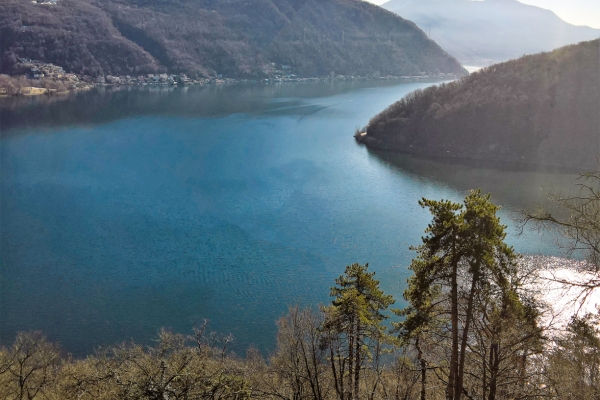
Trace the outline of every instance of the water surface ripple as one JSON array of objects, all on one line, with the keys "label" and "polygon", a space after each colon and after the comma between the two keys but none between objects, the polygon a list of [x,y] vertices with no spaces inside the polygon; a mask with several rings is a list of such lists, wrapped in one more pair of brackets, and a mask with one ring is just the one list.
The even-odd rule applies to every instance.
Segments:
[{"label": "water surface ripple", "polygon": [[[365,125],[370,117],[409,92],[432,84],[398,82],[376,86],[365,84],[246,86],[177,89],[165,91],[133,90],[90,92],[49,104],[33,100],[12,108],[6,99],[0,105],[2,122],[1,156],[0,343],[11,343],[17,331],[40,329],[74,355],[84,355],[97,347],[132,339],[148,344],[162,326],[186,333],[204,318],[210,319],[212,330],[234,334],[239,354],[252,344],[267,352],[274,347],[275,321],[291,303],[314,304],[328,301],[329,287],[349,262],[370,263],[386,290],[400,300],[412,254],[407,248],[418,243],[430,216],[416,204],[421,197],[460,200],[471,186],[491,191],[502,206],[504,223],[514,226],[509,217],[524,203],[540,198],[541,184],[572,177],[525,172],[498,171],[446,165],[408,157],[372,154],[352,140],[354,128]],[[554,254],[551,242],[530,232],[517,238],[512,227],[509,241],[521,252]]]}]

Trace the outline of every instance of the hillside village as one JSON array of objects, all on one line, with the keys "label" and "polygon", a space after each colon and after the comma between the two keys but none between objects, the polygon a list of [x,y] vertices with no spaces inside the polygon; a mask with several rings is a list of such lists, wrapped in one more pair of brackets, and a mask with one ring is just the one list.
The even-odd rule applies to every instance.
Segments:
[{"label": "hillside village", "polygon": [[[267,0],[259,2],[245,2],[241,0],[225,0],[217,2],[182,0],[172,1],[100,0],[8,0],[0,2],[0,73],[20,80],[22,75],[32,76],[30,68],[23,71],[23,58],[62,67],[65,73],[74,73],[87,85],[143,84],[162,85],[240,82],[277,82],[313,80],[363,80],[411,77],[429,77],[464,76],[466,72],[459,63],[412,23],[367,2],[350,0],[325,0],[310,4],[303,0]],[[69,90],[72,82],[58,83],[54,77],[51,90]],[[32,86],[30,82],[19,82],[16,86]],[[6,93],[14,89],[4,87]]]},{"label": "hillside village", "polygon": [[423,73],[413,76],[382,76],[375,74],[367,76],[337,75],[333,73],[325,77],[302,78],[294,74],[291,66],[272,63],[266,68],[267,77],[260,79],[234,79],[225,77],[220,74],[212,78],[190,78],[184,73],[177,74],[159,73],[134,76],[128,75],[101,75],[94,77],[67,72],[62,67],[52,64],[26,58],[22,58],[17,65],[20,75],[0,75],[0,95],[31,95],[64,93],[76,90],[87,90],[97,86],[111,86],[128,85],[132,86],[145,85],[170,86],[201,85],[241,83],[266,83],[326,81],[379,80],[404,79],[409,80],[432,79],[457,79],[458,75],[451,73],[441,73],[434,75]]}]

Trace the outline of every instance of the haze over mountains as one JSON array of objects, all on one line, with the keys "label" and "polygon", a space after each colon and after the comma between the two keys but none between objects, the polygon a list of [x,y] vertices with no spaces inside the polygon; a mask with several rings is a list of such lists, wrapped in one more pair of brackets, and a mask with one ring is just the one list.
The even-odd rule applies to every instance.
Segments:
[{"label": "haze over mountains", "polygon": [[443,50],[412,23],[370,3],[353,0],[57,0],[57,4],[41,4],[26,0],[5,0],[0,3],[0,54],[2,58],[0,73],[17,73],[14,68],[20,56],[63,66],[67,71],[95,76],[106,74],[130,75],[153,72],[186,73],[194,76],[267,77],[273,70],[285,65],[290,67],[288,71],[299,76],[350,75],[407,75],[447,73],[461,74],[465,72],[458,62]]},{"label": "haze over mountains", "polygon": [[551,11],[521,3],[515,0],[391,0],[381,6],[415,23],[424,31],[431,34],[431,38],[465,65],[478,65],[483,66],[519,57],[525,54],[532,54],[555,49],[565,45],[578,43],[582,41],[592,40],[600,37],[600,29],[572,25],[564,21]]}]

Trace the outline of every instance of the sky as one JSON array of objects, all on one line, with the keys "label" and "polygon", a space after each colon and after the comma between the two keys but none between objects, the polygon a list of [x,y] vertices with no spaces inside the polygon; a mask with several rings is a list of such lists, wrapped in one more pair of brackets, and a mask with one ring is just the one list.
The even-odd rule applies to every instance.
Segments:
[{"label": "sky", "polygon": [[[551,10],[556,13],[559,17],[568,22],[575,25],[585,25],[600,29],[600,0],[519,0],[520,2]],[[379,5],[384,3],[389,0],[368,0]]]}]

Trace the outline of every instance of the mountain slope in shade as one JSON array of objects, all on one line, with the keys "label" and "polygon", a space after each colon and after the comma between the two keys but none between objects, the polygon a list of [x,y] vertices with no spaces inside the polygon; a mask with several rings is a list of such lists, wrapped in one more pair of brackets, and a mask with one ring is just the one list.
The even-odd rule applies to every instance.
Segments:
[{"label": "mountain slope in shade", "polygon": [[488,67],[463,79],[412,93],[373,118],[366,128],[366,133],[357,133],[357,140],[371,147],[438,157],[472,160],[501,164],[514,163],[582,170],[596,169],[600,148],[600,39],[565,47],[552,52],[529,56]]},{"label": "mountain slope in shade", "polygon": [[149,72],[158,70],[159,65],[155,58],[142,48],[121,35],[120,31],[115,28],[110,17],[104,10],[85,0],[63,0],[57,5],[43,5],[24,0],[0,1],[0,73],[17,73],[22,71],[14,71],[13,67],[19,56],[56,64],[71,72],[95,75],[98,71],[106,71],[110,73]]},{"label": "mountain slope in shade", "polygon": [[372,4],[356,0],[61,0],[56,5],[35,4],[30,0],[5,0],[0,5],[0,52],[2,56],[1,72],[10,72],[18,56],[54,63],[70,71],[92,74],[132,74],[155,71],[184,72],[195,76],[264,77],[282,64],[291,66],[291,72],[301,76],[322,76],[332,73],[346,75],[403,75],[451,73],[460,75],[466,73],[458,62],[424,34],[415,24]]},{"label": "mountain slope in shade", "polygon": [[532,54],[555,49],[567,45],[600,38],[600,29],[572,25],[564,21],[551,11],[520,3],[515,0],[485,0],[481,1],[463,0],[391,0],[381,6],[413,22],[426,32],[431,33],[431,38],[436,41],[439,45],[466,65],[486,65],[519,57],[525,54]]}]

